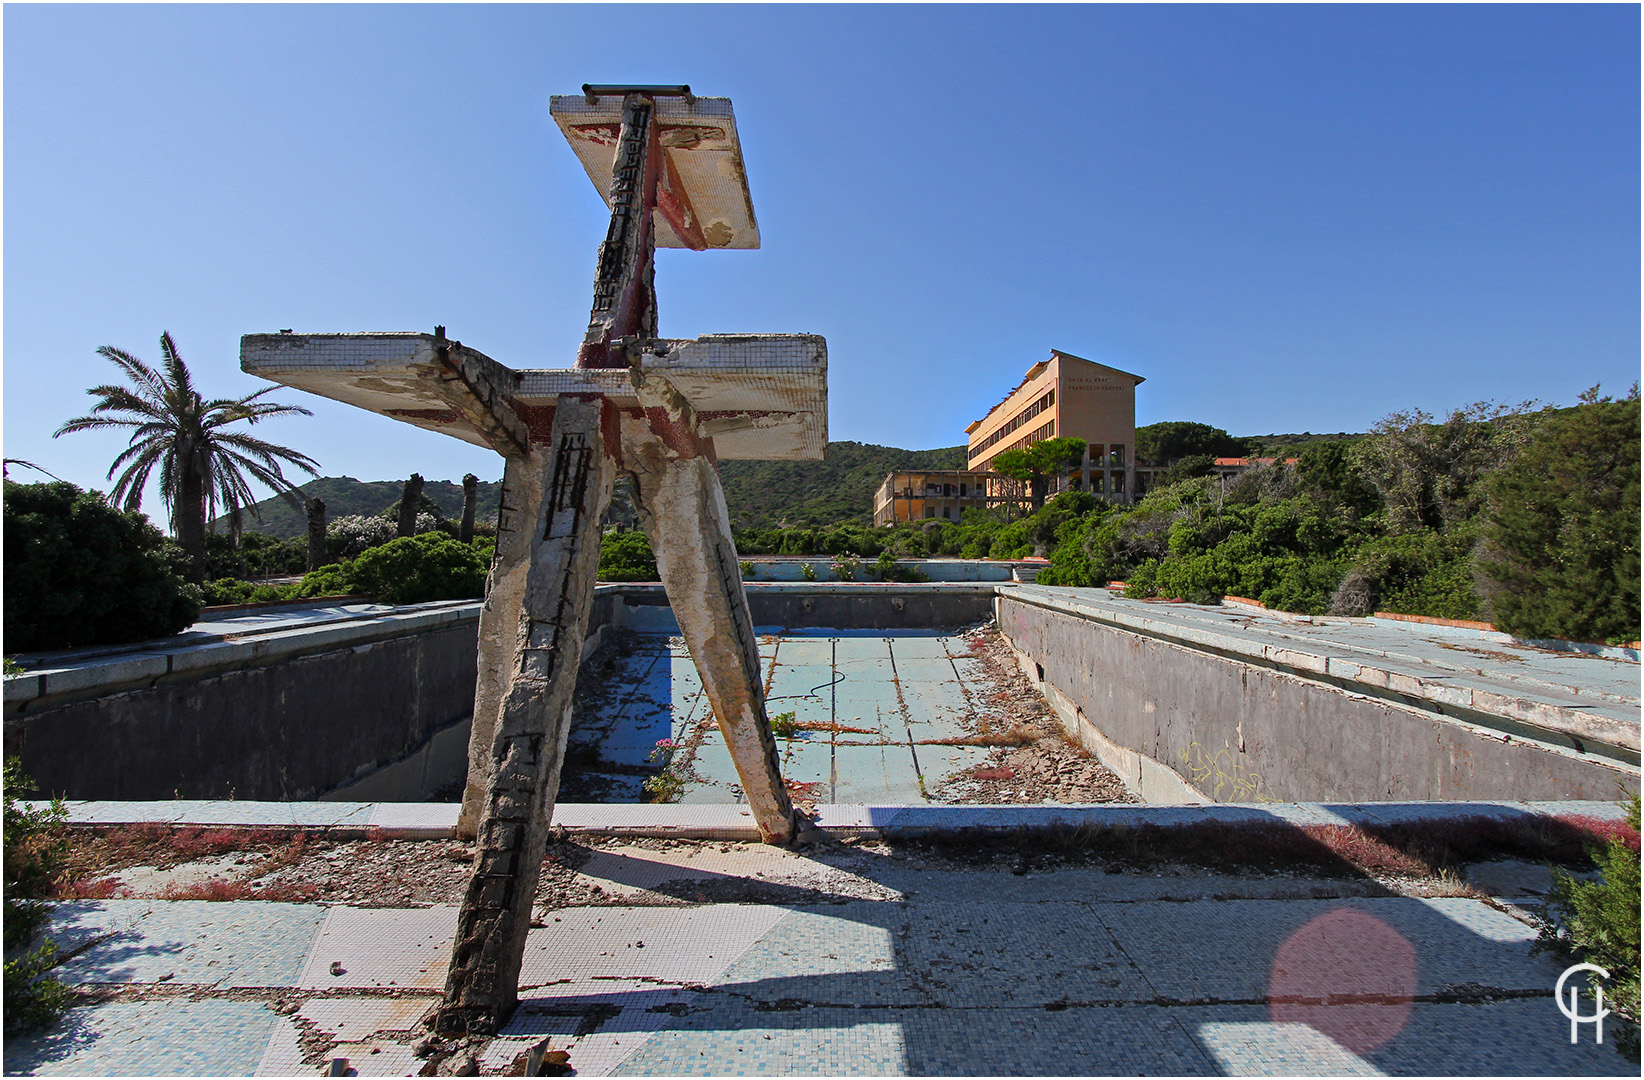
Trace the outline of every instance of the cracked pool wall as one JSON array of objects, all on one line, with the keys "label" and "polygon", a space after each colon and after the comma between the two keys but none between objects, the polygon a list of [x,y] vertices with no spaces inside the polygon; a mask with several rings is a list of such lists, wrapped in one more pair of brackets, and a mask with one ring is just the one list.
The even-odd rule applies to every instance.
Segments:
[{"label": "cracked pool wall", "polygon": [[1110,624],[1018,595],[998,596],[999,626],[1018,654],[1024,671],[1063,718],[1066,729],[1147,802],[1215,801],[1219,802],[1612,799],[1639,788],[1637,765],[1521,737],[1500,718],[1447,714],[1289,671]]}]

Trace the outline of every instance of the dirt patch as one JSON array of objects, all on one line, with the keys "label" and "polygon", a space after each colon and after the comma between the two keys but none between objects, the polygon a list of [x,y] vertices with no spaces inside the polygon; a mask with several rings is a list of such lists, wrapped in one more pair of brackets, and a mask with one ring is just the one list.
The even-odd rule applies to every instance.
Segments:
[{"label": "dirt patch", "polygon": [[[797,852],[781,852],[756,843],[662,839],[557,837],[550,843],[536,889],[537,919],[551,920],[558,909],[582,906],[686,905],[733,902],[796,905],[897,898],[878,878],[884,870],[1005,870],[1021,875],[1093,866],[1113,874],[1190,878],[1207,870],[1240,878],[1301,878],[1359,884],[1327,887],[1331,895],[1482,895],[1465,877],[1469,864],[1503,857],[1589,869],[1588,851],[1610,834],[1635,847],[1638,834],[1621,824],[1570,817],[1501,821],[1474,818],[1379,828],[1204,822],[1175,826],[1085,826],[999,832],[961,831],[929,839],[892,841],[818,836]],[[130,830],[69,829],[69,859],[80,876],[60,880],[59,896],[227,900],[251,899],[377,907],[454,906],[460,904],[473,863],[473,847],[445,841],[339,840],[288,831],[273,843],[259,830],[218,830],[213,849],[240,835],[235,851],[202,851],[198,832],[151,825],[138,830],[150,860],[136,863]],[[679,869],[652,870],[648,884],[625,884],[610,862],[654,851]],[[599,855],[608,869],[583,869]],[[99,890],[78,888],[86,880],[105,883]],[[159,864],[190,875],[156,873]]]},{"label": "dirt patch", "polygon": [[960,738],[941,740],[944,744],[990,747],[988,759],[935,785],[930,794],[936,801],[959,804],[1062,803],[1137,803],[1117,775],[1068,737],[1062,723],[1017,665],[1014,653],[992,621],[966,631],[961,637],[968,645],[971,659],[979,662],[981,676],[970,684],[978,708]]}]

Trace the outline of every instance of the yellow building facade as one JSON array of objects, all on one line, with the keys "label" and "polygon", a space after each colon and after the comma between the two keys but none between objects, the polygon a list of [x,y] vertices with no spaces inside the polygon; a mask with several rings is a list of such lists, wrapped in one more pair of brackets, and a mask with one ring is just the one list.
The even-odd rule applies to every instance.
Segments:
[{"label": "yellow building facade", "polygon": [[1135,388],[1144,377],[1053,349],[1049,359],[1029,367],[1021,383],[984,416],[965,429],[968,437],[968,465],[971,470],[989,471],[997,454],[1056,437],[1076,437],[1086,442],[1086,452],[1078,470],[1071,474],[1063,487],[1089,491],[1121,503],[1129,503],[1135,493]]},{"label": "yellow building facade", "polygon": [[1030,367],[1019,384],[982,418],[968,426],[968,469],[895,472],[887,476],[874,497],[874,523],[880,526],[919,520],[959,520],[964,508],[1003,508],[1008,513],[1028,508],[1027,486],[991,471],[993,461],[1000,453],[1055,437],[1076,437],[1087,443],[1081,466],[1052,491],[1070,489],[1091,491],[1118,503],[1130,503],[1140,497],[1134,452],[1135,432],[1135,389],[1143,377],[1053,349],[1049,358]]}]

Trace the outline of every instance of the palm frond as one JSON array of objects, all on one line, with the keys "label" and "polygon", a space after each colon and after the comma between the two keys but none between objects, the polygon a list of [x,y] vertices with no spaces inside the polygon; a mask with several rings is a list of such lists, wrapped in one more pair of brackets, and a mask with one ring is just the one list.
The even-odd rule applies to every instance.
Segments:
[{"label": "palm frond", "polygon": [[[130,511],[140,509],[141,497],[155,464],[162,459],[163,450],[154,447],[151,452],[141,457],[121,474],[110,491],[109,500],[112,504],[123,499],[123,509]],[[115,472],[111,467],[110,476]]]},{"label": "palm frond", "polygon": [[164,398],[169,388],[162,377],[138,358],[126,351],[105,345],[97,350],[99,354],[122,368],[133,382],[142,390],[146,390],[157,401]]},{"label": "palm frond", "polygon": [[182,398],[198,397],[193,388],[191,375],[177,350],[174,340],[168,331],[163,331],[160,339],[160,343],[164,365],[170,377],[169,381],[173,390]]},{"label": "palm frond", "polygon": [[108,477],[112,478],[114,472],[131,460],[142,456],[146,454],[150,455],[164,452],[170,449],[169,441],[161,439],[153,439],[141,441],[134,438],[132,443],[115,458],[108,471]]},{"label": "palm frond", "polygon": [[116,427],[140,427],[142,422],[134,420],[86,416],[75,418],[66,422],[54,433],[54,437],[73,432],[85,430],[92,430]]},{"label": "palm frond", "polygon": [[306,454],[239,432],[214,433],[212,442],[222,447],[243,451],[269,466],[278,469],[280,460],[299,468],[313,475],[318,475],[318,463]]}]

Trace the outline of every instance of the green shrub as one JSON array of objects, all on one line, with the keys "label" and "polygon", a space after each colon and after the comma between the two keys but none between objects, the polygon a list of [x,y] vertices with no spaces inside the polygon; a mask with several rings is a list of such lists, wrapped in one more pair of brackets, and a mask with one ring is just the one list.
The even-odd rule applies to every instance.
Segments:
[{"label": "green shrub", "polygon": [[620,530],[607,533],[601,538],[601,551],[598,580],[612,582],[642,581],[653,582],[659,580],[659,573],[655,557],[646,535],[639,530]]},{"label": "green shrub", "polygon": [[341,562],[329,564],[306,574],[299,583],[288,588],[290,598],[305,598],[325,596],[345,595],[358,591],[353,581],[353,560],[346,560]]},{"label": "green shrub", "polygon": [[205,536],[205,575],[209,578],[228,579],[301,573],[305,569],[307,554],[307,537],[285,540],[255,532],[243,533],[237,546],[231,534],[207,532]]},{"label": "green shrub", "polygon": [[[1591,853],[1602,875],[1598,881],[1581,880],[1557,870],[1537,948],[1549,948],[1569,958],[1596,964],[1610,973],[1605,997],[1611,1008],[1631,1023],[1631,1030],[1617,1035],[1616,1046],[1637,1060],[1639,1056],[1638,1026],[1640,1019],[1640,853],[1623,837],[1612,837],[1603,849]],[[1640,826],[1640,798],[1632,796],[1627,818],[1635,839]]]},{"label": "green shrub", "polygon": [[929,580],[929,576],[918,568],[900,563],[889,549],[883,550],[871,569],[872,575],[881,581],[920,582]]},{"label": "green shrub", "polygon": [[28,941],[45,917],[46,909],[42,899],[48,896],[66,845],[61,832],[67,813],[59,799],[45,809],[29,809],[16,800],[32,789],[33,781],[21,773],[21,758],[12,756],[5,759],[3,775],[4,797],[4,943],[8,950]]},{"label": "green shrub", "polygon": [[4,963],[3,986],[5,1029],[7,1034],[48,1028],[68,1005],[69,991],[50,971],[59,963],[56,944],[47,940],[32,950],[22,952]]},{"label": "green shrub", "polygon": [[141,513],[119,511],[105,504],[100,496],[63,482],[25,485],[7,481],[4,486],[4,626],[7,650],[24,651],[135,641],[174,634],[188,627],[198,615],[200,594],[171,567],[165,537]]},{"label": "green shrub", "polygon": [[414,537],[399,538],[379,547],[367,550],[352,562],[349,575],[356,589],[386,603],[401,604],[483,597],[487,566],[473,546],[464,544],[440,532],[431,532]]},{"label": "green shrub", "polygon": [[1366,610],[1341,610],[1337,613],[1357,615],[1376,610],[1441,618],[1470,620],[1480,618],[1480,600],[1474,586],[1472,551],[1477,533],[1470,525],[1443,532],[1423,528],[1399,535],[1374,537],[1356,546],[1348,573],[1350,580],[1362,582],[1367,592]]},{"label": "green shrub", "polygon": [[285,600],[291,597],[294,592],[286,587],[255,583],[229,578],[206,581],[201,587],[205,605],[228,605]]},{"label": "green shrub", "polygon": [[17,798],[32,788],[32,781],[22,775],[20,759],[11,756],[4,761],[4,945],[12,956],[5,961],[3,978],[5,1025],[7,1033],[48,1026],[66,1005],[67,991],[49,972],[57,963],[56,945],[46,940],[31,950],[25,949],[49,914],[43,898],[48,897],[66,845],[61,831],[67,813],[59,799],[44,809],[29,809],[19,804]]}]

